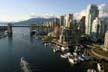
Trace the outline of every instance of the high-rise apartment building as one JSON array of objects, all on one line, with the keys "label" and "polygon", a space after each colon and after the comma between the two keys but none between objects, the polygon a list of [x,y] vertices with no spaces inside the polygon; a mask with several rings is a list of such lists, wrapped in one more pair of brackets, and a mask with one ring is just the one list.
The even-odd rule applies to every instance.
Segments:
[{"label": "high-rise apartment building", "polygon": [[85,16],[83,16],[80,21],[79,23],[79,27],[81,34],[85,34]]},{"label": "high-rise apartment building", "polygon": [[60,16],[60,26],[64,26],[64,16]]},{"label": "high-rise apartment building", "polygon": [[101,32],[100,34],[101,30],[100,32],[101,28],[101,24],[100,21],[98,17],[96,17],[92,24],[92,34],[91,32],[92,39],[93,41],[97,41],[100,37],[100,36]]},{"label": "high-rise apartment building", "polygon": [[73,14],[66,14],[65,16],[65,20],[64,21],[65,25],[63,25],[67,28],[68,28],[72,27],[73,19]]},{"label": "high-rise apartment building", "polygon": [[93,22],[93,21],[97,16],[98,18],[99,12],[98,7],[95,5],[90,5],[87,7],[86,16],[86,21],[85,25],[86,23],[86,28],[85,32],[87,35],[91,35],[92,31],[93,24],[92,26]]}]

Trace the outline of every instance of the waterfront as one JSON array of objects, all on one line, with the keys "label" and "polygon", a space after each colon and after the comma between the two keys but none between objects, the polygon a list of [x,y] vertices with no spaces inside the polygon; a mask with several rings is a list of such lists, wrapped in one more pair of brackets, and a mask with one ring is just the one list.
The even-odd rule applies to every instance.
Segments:
[{"label": "waterfront", "polygon": [[53,53],[52,49],[50,47],[48,48],[45,47],[40,40],[32,39],[30,36],[29,28],[24,27],[20,28],[14,27],[13,30],[13,36],[12,38],[8,38],[8,37],[0,39],[0,72],[20,72],[20,59],[22,56],[26,58],[25,59],[29,62],[31,67],[34,72],[36,71],[37,72],[71,72],[71,67],[69,63],[64,59],[61,59],[59,56],[59,55]]},{"label": "waterfront", "polygon": [[21,72],[20,61],[21,57],[24,57],[30,64],[31,68],[33,72],[73,72],[71,71],[76,72],[80,70],[82,71],[80,72],[83,72],[87,70],[87,66],[85,69],[85,66],[89,63],[87,62],[83,62],[79,64],[73,65],[70,64],[67,59],[65,59],[61,58],[59,53],[54,53],[52,48],[50,47],[52,46],[47,46],[47,47],[43,45],[41,40],[35,39],[31,37],[30,36],[29,27],[13,27],[13,35],[12,39],[11,37],[9,38],[7,37],[0,39],[0,71],[3,72]]},{"label": "waterfront", "polygon": [[49,0],[42,1],[40,0],[31,0],[23,1],[19,1],[21,0],[14,1],[12,0],[8,2],[8,0],[4,0],[0,2],[1,8],[2,9],[0,17],[0,72],[108,72],[108,10],[108,1],[77,1],[69,1],[63,0],[62,2],[58,0],[51,1]]}]

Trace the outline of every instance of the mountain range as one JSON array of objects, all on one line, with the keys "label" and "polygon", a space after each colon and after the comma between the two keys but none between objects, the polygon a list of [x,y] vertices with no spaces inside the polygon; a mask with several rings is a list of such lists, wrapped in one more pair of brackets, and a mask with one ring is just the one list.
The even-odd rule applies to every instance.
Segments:
[{"label": "mountain range", "polygon": [[18,25],[22,25],[35,24],[42,24],[44,22],[52,21],[56,18],[32,18],[30,19],[18,22],[13,23],[16,25],[17,24]]},{"label": "mountain range", "polygon": [[[12,23],[14,25],[23,25],[36,24],[42,24],[44,22],[53,21],[55,18],[54,17],[50,18],[44,18],[38,17],[40,18],[32,18],[27,20],[16,22],[9,22]],[[8,22],[0,22],[1,25],[4,25],[10,23]]]}]

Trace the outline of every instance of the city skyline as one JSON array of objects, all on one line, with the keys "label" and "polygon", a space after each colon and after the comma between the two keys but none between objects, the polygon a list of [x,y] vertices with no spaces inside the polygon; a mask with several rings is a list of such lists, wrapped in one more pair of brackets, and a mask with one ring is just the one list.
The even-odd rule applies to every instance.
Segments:
[{"label": "city skyline", "polygon": [[105,0],[64,0],[60,1],[54,0],[21,0],[2,0],[4,1],[0,1],[0,9],[1,7],[0,16],[0,58],[1,56],[0,63],[0,72],[38,72],[36,71],[43,72],[95,72],[107,72],[108,70],[108,2]]},{"label": "city skyline", "polygon": [[5,21],[9,22],[14,21],[19,21],[24,20],[35,17],[43,17],[47,18],[50,17],[63,15],[69,13],[74,13],[74,17],[78,19],[82,18],[80,17],[84,15],[85,15],[85,11],[88,5],[91,4],[96,4],[98,7],[100,12],[99,16],[101,16],[99,17],[108,16],[108,4],[107,0],[88,0],[84,1],[78,0],[73,1],[69,0],[68,1],[64,0],[60,1],[56,0],[44,0],[46,1],[40,0],[20,0],[22,1],[18,0],[12,0],[8,1],[6,0],[2,0],[4,1],[0,1],[0,6],[1,4],[0,9],[1,9],[0,14],[0,21]]}]

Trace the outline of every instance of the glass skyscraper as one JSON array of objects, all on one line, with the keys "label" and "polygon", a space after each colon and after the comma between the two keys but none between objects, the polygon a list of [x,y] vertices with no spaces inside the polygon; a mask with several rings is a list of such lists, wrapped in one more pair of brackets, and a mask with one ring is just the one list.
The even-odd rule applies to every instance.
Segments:
[{"label": "glass skyscraper", "polygon": [[86,27],[85,32],[87,35],[91,35],[92,31],[92,25],[93,27],[92,23],[93,25],[93,19],[94,21],[97,16],[98,18],[99,12],[98,7],[95,5],[92,4],[87,7],[86,16],[86,22],[85,23]]}]

